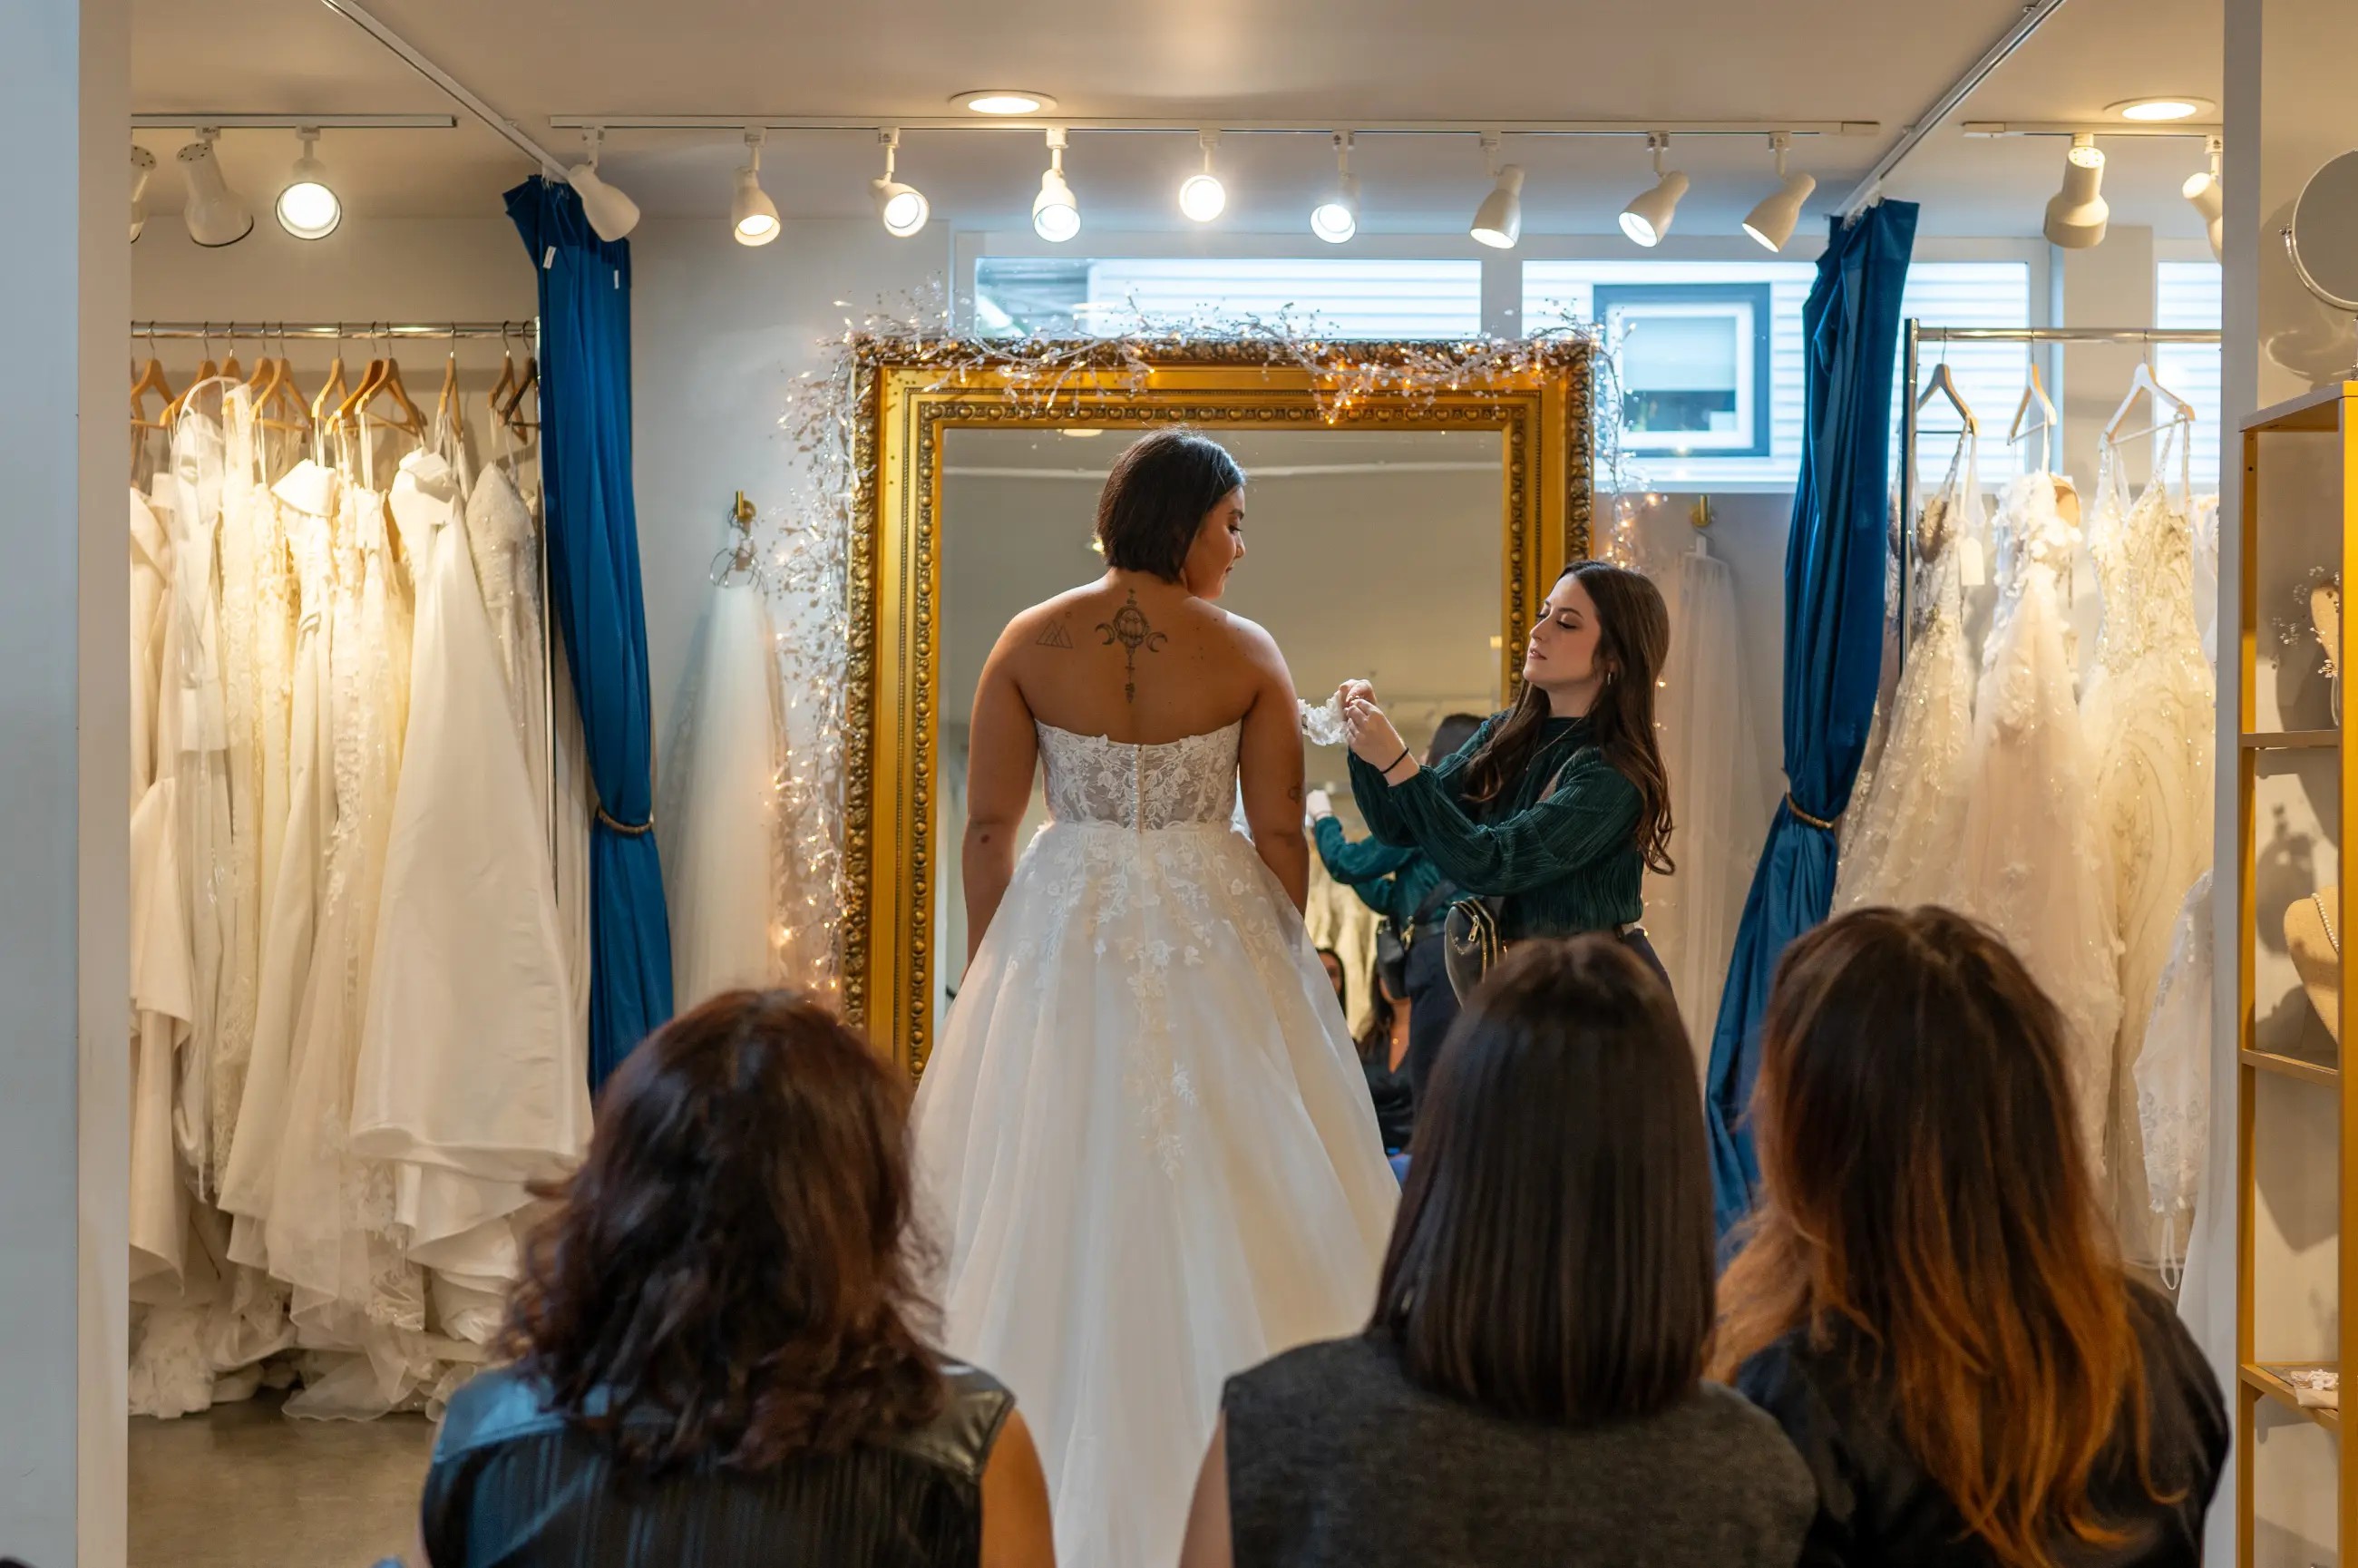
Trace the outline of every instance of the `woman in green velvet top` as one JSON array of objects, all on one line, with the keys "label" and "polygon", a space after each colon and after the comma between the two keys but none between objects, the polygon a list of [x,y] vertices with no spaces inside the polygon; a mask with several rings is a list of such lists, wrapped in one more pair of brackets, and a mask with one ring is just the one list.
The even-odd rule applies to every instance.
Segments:
[{"label": "woman in green velvet top", "polygon": [[1422,851],[1465,895],[1500,897],[1500,934],[1508,941],[1601,931],[1616,933],[1660,970],[1641,929],[1644,874],[1671,871],[1669,784],[1654,735],[1654,692],[1669,643],[1667,610],[1657,588],[1640,573],[1592,559],[1566,568],[1540,611],[1528,644],[1522,692],[1512,708],[1488,719],[1464,750],[1430,768],[1419,763],[1363,682],[1347,682],[1340,691],[1350,743],[1353,795],[1377,839]]}]

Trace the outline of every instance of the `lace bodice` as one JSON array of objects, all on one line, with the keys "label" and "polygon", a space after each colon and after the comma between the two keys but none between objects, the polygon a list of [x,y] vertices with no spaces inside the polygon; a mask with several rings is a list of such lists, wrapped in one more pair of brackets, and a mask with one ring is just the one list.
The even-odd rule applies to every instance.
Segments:
[{"label": "lace bodice", "polygon": [[1101,823],[1144,829],[1230,823],[1235,806],[1241,720],[1217,730],[1164,743],[1141,745],[1115,741],[1106,737],[1079,735],[1035,721],[1046,777],[1046,794],[1053,818],[1059,823]]}]

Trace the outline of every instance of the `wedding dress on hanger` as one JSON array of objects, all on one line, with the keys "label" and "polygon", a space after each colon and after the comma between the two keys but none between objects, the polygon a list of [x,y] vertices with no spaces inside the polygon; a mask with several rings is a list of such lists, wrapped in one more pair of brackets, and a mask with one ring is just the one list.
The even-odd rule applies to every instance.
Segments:
[{"label": "wedding dress on hanger", "polygon": [[1669,976],[1702,1067],[1707,1059],[1736,934],[1767,823],[1745,676],[1733,574],[1698,535],[1693,548],[1681,556],[1671,616],[1672,634],[1658,695],[1658,728],[1678,834],[1674,875],[1647,874],[1646,925]]},{"label": "wedding dress on hanger", "polygon": [[2168,1285],[2175,1290],[2189,1263],[2189,1249],[2204,1179],[2210,1129],[2213,976],[2212,873],[2206,869],[2181,903],[2133,1071],[2143,1136],[2144,1174],[2149,1211],[2147,1222],[2155,1232],[2153,1264]]},{"label": "wedding dress on hanger", "polygon": [[423,450],[404,458],[387,503],[415,576],[416,616],[407,685],[409,718],[386,835],[382,890],[351,1109],[351,1155],[393,1168],[392,1219],[411,1263],[434,1269],[438,1318],[454,1336],[480,1345],[493,1336],[505,1288],[521,1272],[513,1217],[532,1203],[526,1183],[566,1175],[587,1149],[590,1117],[585,1040],[574,1029],[543,812],[533,795],[494,635],[477,586],[453,464],[442,451]]},{"label": "wedding dress on hanger", "polygon": [[942,1251],[945,1347],[992,1370],[1014,1390],[1038,1442],[1055,1508],[1057,1558],[1093,1568],[1162,1568],[1178,1556],[1192,1478],[1213,1431],[1224,1379],[1279,1350],[1362,1328],[1398,1195],[1352,1043],[1293,904],[1245,837],[1232,829],[1241,724],[1164,744],[1134,745],[1036,726],[1052,817],[1019,861],[925,1069],[912,1118],[922,1217]]},{"label": "wedding dress on hanger", "polygon": [[2166,1256],[2165,1222],[2148,1200],[2144,1128],[2136,1069],[2185,892],[2212,864],[2215,677],[2202,653],[2193,599],[2194,518],[2187,466],[2192,422],[2181,418],[2166,423],[2155,446],[2152,481],[2132,504],[2128,500],[2120,449],[2109,440],[2104,446],[2095,512],[2088,534],[2104,604],[2096,659],[2081,702],[2082,723],[2095,766],[2093,798],[2100,830],[2108,836],[2119,936],[2122,1012],[2110,1086],[2115,1217],[2126,1261],[2140,1267],[2157,1267]]},{"label": "wedding dress on hanger", "polygon": [[666,800],[656,817],[672,937],[675,1001],[682,1012],[729,989],[770,987],[779,982],[779,779],[784,766],[783,708],[773,632],[761,584],[749,573],[738,581],[732,569],[716,581],[688,662],[691,672],[661,776]]},{"label": "wedding dress on hanger", "polygon": [[342,507],[343,479],[335,469],[306,458],[272,487],[294,568],[296,613],[287,752],[287,808],[274,871],[265,889],[254,1039],[222,1186],[221,1206],[233,1217],[229,1256],[243,1265],[265,1269],[270,1260],[263,1231],[272,1211],[295,1048],[312,968],[330,841],[337,820],[333,643],[336,589],[336,527]]},{"label": "wedding dress on hanger", "polygon": [[1983,503],[1977,478],[1977,437],[1962,432],[1945,477],[1917,516],[1914,579],[1909,596],[1910,636],[1896,687],[1882,755],[1850,814],[1849,832],[1842,849],[1832,908],[1837,912],[1870,905],[1910,906],[1955,903],[1974,740],[1973,669],[1966,647],[1960,563],[1965,540],[1978,540],[1984,527]]},{"label": "wedding dress on hanger", "polygon": [[352,1083],[361,1048],[393,805],[406,725],[409,591],[396,557],[384,493],[373,487],[366,421],[349,439],[359,453],[359,473],[345,473],[337,524],[330,652],[334,814],[313,957],[295,1040],[274,1189],[264,1230],[270,1272],[293,1287],[291,1312],[302,1346],[324,1354],[307,1387],[286,1408],[296,1415],[367,1418],[399,1407],[428,1388],[437,1368],[434,1347],[424,1342],[426,1289],[419,1272],[404,1255],[395,1214],[394,1172],[351,1147]]},{"label": "wedding dress on hanger", "polygon": [[2115,888],[2109,840],[2092,806],[2097,763],[2082,730],[2065,609],[2078,533],[2058,510],[2058,475],[2038,470],[2019,477],[2006,491],[1996,523],[1998,598],[1976,687],[1956,906],[1995,927],[2061,1011],[2078,1124],[2093,1171],[2104,1171],[2115,1043],[2122,1011]]}]

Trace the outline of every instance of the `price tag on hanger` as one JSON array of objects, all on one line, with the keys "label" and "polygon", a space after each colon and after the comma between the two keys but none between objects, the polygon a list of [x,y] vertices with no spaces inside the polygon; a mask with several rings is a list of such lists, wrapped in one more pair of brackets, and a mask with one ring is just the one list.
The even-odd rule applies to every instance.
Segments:
[{"label": "price tag on hanger", "polygon": [[1985,550],[1980,538],[1970,532],[1958,540],[1960,578],[1962,586],[1966,589],[1976,589],[1985,586],[1989,580]]}]

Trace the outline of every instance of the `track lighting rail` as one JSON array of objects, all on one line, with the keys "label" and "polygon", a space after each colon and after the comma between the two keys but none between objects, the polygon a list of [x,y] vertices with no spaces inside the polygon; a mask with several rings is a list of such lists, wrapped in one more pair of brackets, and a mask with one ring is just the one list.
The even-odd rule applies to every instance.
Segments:
[{"label": "track lighting rail", "polygon": [[1799,136],[1872,137],[1882,134],[1882,124],[1872,121],[1714,120],[1350,120],[1344,124],[1331,119],[1207,121],[1199,117],[1171,119],[1075,116],[1059,114],[1000,119],[916,115],[836,116],[675,114],[551,115],[547,124],[557,130],[671,131],[876,132],[885,130],[1038,134],[1050,122],[1074,132],[1240,135],[1269,135],[1329,136],[1341,128],[1360,135],[1436,135],[1643,138],[1653,134],[1759,137],[1780,132]]},{"label": "track lighting rail", "polygon": [[330,129],[453,129],[457,126],[456,115],[430,114],[307,114],[160,113],[131,114],[131,127],[135,130]]},{"label": "track lighting rail", "polygon": [[2224,135],[2220,122],[2186,121],[2148,123],[2114,121],[2089,122],[1968,121],[1960,127],[1964,137],[1977,139],[2020,137],[2091,135],[2106,138],[2187,138],[2201,140]]}]

